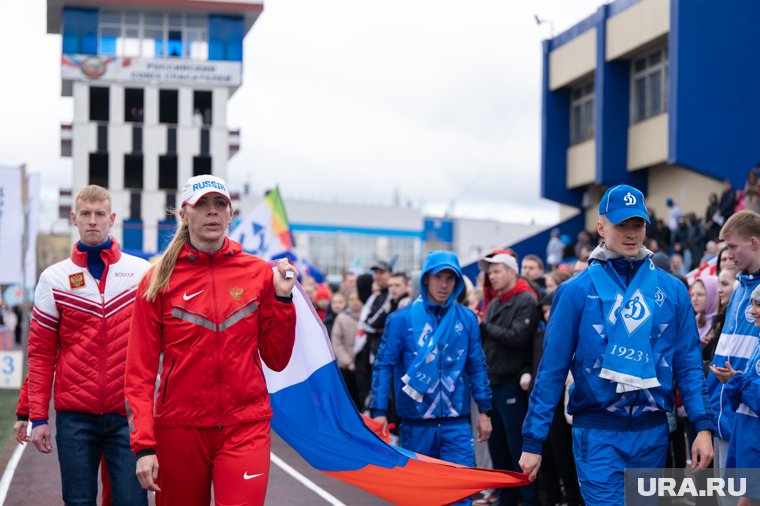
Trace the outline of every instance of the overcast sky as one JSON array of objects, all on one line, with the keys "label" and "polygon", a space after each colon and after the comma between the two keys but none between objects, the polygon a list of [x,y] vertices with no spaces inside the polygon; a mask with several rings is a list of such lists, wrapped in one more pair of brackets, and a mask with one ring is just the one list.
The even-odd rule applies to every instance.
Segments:
[{"label": "overcast sky", "polygon": [[[266,0],[264,12],[245,39],[243,84],[228,104],[228,125],[241,130],[241,150],[228,165],[227,180],[234,189],[249,181],[255,193],[279,184],[285,199],[302,198],[362,203],[392,204],[395,196],[437,216],[448,210],[459,216],[551,224],[558,219],[558,206],[539,198],[541,40],[550,36],[550,25],[537,26],[533,15],[552,21],[555,35],[596,11],[602,0],[474,0],[470,1],[434,0]],[[0,0],[0,47],[3,70],[0,82],[0,165],[27,164],[30,171],[43,174],[43,217],[56,212],[58,187],[71,187],[71,158],[60,158],[60,123],[72,121],[72,100],[60,97],[60,37],[45,34],[45,0]]]}]

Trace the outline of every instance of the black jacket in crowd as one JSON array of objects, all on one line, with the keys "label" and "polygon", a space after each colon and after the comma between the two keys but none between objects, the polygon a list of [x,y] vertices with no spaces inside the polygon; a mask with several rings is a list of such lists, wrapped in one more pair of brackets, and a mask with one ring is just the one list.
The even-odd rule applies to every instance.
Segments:
[{"label": "black jacket in crowd", "polygon": [[498,297],[493,300],[488,307],[486,315],[486,321],[480,325],[481,334],[488,367],[488,374],[491,385],[498,385],[506,383],[519,381],[521,373],[532,368],[533,343],[538,321],[537,301],[533,293],[525,291],[513,295],[503,305]]}]

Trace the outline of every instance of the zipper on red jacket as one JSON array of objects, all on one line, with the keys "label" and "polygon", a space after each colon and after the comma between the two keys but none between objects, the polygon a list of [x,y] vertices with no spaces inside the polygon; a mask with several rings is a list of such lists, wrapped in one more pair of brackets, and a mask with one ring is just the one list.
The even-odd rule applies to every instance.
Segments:
[{"label": "zipper on red jacket", "polygon": [[102,313],[101,334],[100,359],[101,364],[100,371],[100,403],[101,401],[100,410],[102,415],[105,411],[105,370],[106,366],[105,361],[106,335],[106,325],[105,302],[104,294],[101,290],[100,297],[101,295],[101,307]]},{"label": "zipper on red jacket", "polygon": [[[218,324],[215,324],[216,344],[216,361],[217,375],[218,397],[218,428],[221,432],[222,424],[222,386],[220,348],[221,350],[221,337],[218,328]],[[212,293],[214,308],[214,320],[218,320],[218,313],[215,277],[213,269],[213,254],[209,252],[209,266],[211,275],[212,287]]]},{"label": "zipper on red jacket", "polygon": [[104,260],[104,269],[98,284],[98,288],[101,298],[101,308],[102,314],[101,333],[100,360],[101,364],[100,371],[100,411],[102,415],[106,410],[106,397],[105,393],[106,387],[106,362],[107,324],[105,300],[104,294],[109,268],[109,263]]}]

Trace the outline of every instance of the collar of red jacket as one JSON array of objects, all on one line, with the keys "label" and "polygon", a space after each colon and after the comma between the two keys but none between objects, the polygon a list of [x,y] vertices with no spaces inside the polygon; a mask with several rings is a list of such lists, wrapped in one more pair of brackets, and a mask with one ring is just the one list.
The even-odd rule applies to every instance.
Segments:
[{"label": "collar of red jacket", "polygon": [[504,293],[498,295],[500,300],[502,304],[507,302],[511,297],[519,293],[524,292],[529,292],[535,297],[535,293],[527,281],[523,278],[518,278],[516,283],[514,287],[510,290]]},{"label": "collar of red jacket", "polygon": [[197,264],[206,264],[212,261],[217,261],[222,258],[234,255],[242,251],[241,245],[235,241],[231,241],[229,238],[225,238],[223,246],[217,251],[211,253],[201,252],[193,247],[189,242],[186,243],[177,260],[182,260],[196,263]]},{"label": "collar of red jacket", "polygon": [[[121,252],[118,245],[113,237],[111,237],[111,245],[110,249],[105,249],[101,251],[101,256],[106,266],[116,263],[121,258]],[[81,251],[78,247],[78,242],[73,245],[71,259],[75,265],[83,268],[87,268],[88,253]]]}]

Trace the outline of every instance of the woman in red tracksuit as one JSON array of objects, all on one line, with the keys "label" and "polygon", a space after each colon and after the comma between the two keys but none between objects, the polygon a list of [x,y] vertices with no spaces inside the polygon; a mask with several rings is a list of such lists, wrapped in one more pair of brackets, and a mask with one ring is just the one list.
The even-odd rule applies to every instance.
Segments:
[{"label": "woman in red tracksuit", "polygon": [[[267,262],[241,251],[241,245],[225,237],[232,213],[230,197],[224,181],[211,175],[191,177],[183,188],[179,227],[160,262],[146,274],[139,286],[131,325],[126,366],[125,392],[130,420],[131,447],[137,456],[137,475],[142,487],[156,492],[157,505],[209,505],[212,481],[216,505],[263,505],[268,479],[270,443],[269,420],[272,416],[261,360],[272,370],[283,370],[290,360],[295,337],[295,312],[291,294],[297,272],[285,259],[273,270]],[[162,353],[163,361],[158,389],[155,382]]]}]

